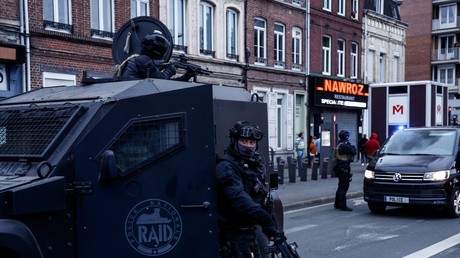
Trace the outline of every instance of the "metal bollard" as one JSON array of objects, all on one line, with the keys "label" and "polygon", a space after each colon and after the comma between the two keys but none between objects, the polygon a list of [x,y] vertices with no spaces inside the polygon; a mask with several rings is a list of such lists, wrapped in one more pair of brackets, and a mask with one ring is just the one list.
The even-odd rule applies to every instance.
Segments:
[{"label": "metal bollard", "polygon": [[299,162],[299,161],[296,163],[301,164],[299,167],[299,173],[300,181],[307,181],[307,175],[308,161],[304,159],[302,159],[300,163]]},{"label": "metal bollard", "polygon": [[318,170],[319,162],[319,158],[315,158],[313,162],[312,169],[312,170],[311,180],[317,180],[318,178]]},{"label": "metal bollard", "polygon": [[281,157],[277,157],[276,159],[277,163],[278,175],[279,178],[278,183],[280,184],[284,184],[284,176],[285,162]]},{"label": "metal bollard", "polygon": [[329,158],[327,157],[325,157],[323,161],[323,164],[321,170],[321,178],[323,179],[327,179],[328,177],[328,168]]},{"label": "metal bollard", "polygon": [[287,157],[288,165],[288,169],[289,183],[295,183],[296,181],[296,165],[297,161],[291,157]]},{"label": "metal bollard", "polygon": [[297,163],[298,175],[300,177],[302,166],[303,159],[298,157],[297,159]]}]

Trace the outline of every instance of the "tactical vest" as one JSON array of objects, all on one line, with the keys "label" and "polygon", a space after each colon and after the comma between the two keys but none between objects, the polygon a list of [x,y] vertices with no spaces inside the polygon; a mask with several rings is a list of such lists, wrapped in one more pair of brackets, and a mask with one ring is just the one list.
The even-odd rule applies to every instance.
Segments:
[{"label": "tactical vest", "polygon": [[223,156],[218,158],[217,162],[224,160],[229,162],[236,168],[238,175],[242,178],[244,191],[248,193],[256,202],[263,203],[263,199],[267,196],[268,190],[264,184],[253,170],[246,167],[244,163],[227,154]]},{"label": "tactical vest", "polygon": [[339,154],[338,150],[340,145],[344,143],[343,142],[338,144],[334,151],[334,156],[336,160],[344,161],[348,161],[349,159],[347,154]]}]

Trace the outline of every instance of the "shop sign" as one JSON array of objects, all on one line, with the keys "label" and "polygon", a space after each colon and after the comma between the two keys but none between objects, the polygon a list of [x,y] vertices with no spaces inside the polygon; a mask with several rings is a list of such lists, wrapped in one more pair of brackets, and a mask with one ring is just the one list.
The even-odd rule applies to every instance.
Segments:
[{"label": "shop sign", "polygon": [[368,85],[359,83],[351,82],[319,77],[312,77],[310,81],[310,85],[314,87],[314,102],[315,106],[320,106],[335,107],[355,109],[366,109],[368,100]]}]

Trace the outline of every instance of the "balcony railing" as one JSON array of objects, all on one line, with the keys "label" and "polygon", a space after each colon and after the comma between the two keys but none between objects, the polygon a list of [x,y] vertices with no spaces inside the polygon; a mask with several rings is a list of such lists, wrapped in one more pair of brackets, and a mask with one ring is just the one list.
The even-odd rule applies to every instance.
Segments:
[{"label": "balcony railing", "polygon": [[179,45],[174,44],[173,47],[173,49],[177,51],[184,52],[186,54],[187,54],[187,50],[188,50],[187,46]]},{"label": "balcony railing", "polygon": [[215,56],[215,51],[211,50],[204,49],[200,49],[200,53],[204,55],[211,56],[214,58]]},{"label": "balcony railing", "polygon": [[432,22],[432,29],[433,31],[437,30],[450,29],[456,28],[458,29],[460,25],[460,16],[457,16],[455,21],[451,23],[441,24],[441,20],[439,19],[433,19]]},{"label": "balcony railing", "polygon": [[239,59],[239,55],[234,54],[230,53],[227,53],[226,55],[228,59],[236,60],[238,63]]},{"label": "balcony railing", "polygon": [[112,32],[99,30],[95,29],[91,29],[91,35],[94,36],[105,38],[112,38],[114,37],[114,33]]},{"label": "balcony railing", "polygon": [[73,25],[69,24],[66,24],[52,21],[44,20],[43,23],[44,28],[46,29],[50,29],[55,30],[68,32],[72,34],[73,32]]},{"label": "balcony railing", "polygon": [[432,56],[431,60],[434,61],[451,61],[460,62],[459,55],[459,48],[453,47],[455,48],[448,48],[441,51],[438,49],[434,49],[432,52]]}]

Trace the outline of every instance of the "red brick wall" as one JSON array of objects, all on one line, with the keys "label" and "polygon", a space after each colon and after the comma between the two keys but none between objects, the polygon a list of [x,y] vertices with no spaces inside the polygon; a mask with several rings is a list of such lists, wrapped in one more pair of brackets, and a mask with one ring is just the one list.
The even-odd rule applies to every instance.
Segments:
[{"label": "red brick wall", "polygon": [[2,0],[0,6],[0,18],[10,20],[18,20],[19,18],[19,1],[17,0]]},{"label": "red brick wall", "polygon": [[432,1],[418,0],[404,0],[400,8],[401,21],[408,23],[408,27],[406,33],[407,38],[406,42],[405,71],[405,78],[407,81],[422,80],[431,80],[431,52],[432,44],[431,46],[432,14]]},{"label": "red brick wall", "polygon": [[[345,16],[341,16],[337,15],[337,1],[332,1],[332,10],[331,12],[323,10],[323,1],[311,1],[311,31],[310,40],[311,44],[310,49],[310,73],[322,74],[323,68],[322,54],[323,36],[329,36],[331,39],[331,75],[333,76],[337,75],[337,40],[342,39],[346,41],[345,52],[345,77],[350,77],[350,67],[351,45],[353,42],[358,44],[358,63],[361,64],[362,34],[361,15],[359,15],[359,19],[358,21],[351,19],[350,15],[351,5],[351,1],[347,1],[346,12]],[[361,69],[360,65],[358,65],[358,78],[362,78]]]},{"label": "red brick wall", "polygon": [[[246,44],[251,53],[249,60],[249,64],[254,64],[254,18],[260,18],[266,20],[266,53],[267,63],[265,68],[264,66],[251,68],[248,74],[248,86],[250,90],[254,86],[262,86],[282,88],[290,88],[292,92],[297,86],[300,89],[305,89],[305,86],[300,83],[304,76],[303,74],[294,73],[290,74],[292,66],[292,27],[299,27],[302,31],[302,62],[304,67],[306,61],[304,52],[306,38],[305,31],[305,10],[292,8],[287,5],[275,1],[259,0],[252,1],[247,1],[247,31],[246,35],[247,39]],[[274,68],[274,23],[279,23],[285,25],[285,68]]]}]

